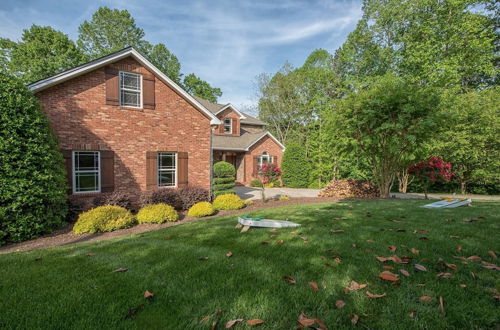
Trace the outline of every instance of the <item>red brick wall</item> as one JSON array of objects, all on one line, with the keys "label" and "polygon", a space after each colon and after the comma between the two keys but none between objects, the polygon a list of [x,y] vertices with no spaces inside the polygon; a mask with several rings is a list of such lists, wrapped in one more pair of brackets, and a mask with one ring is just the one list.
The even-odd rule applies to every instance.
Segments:
[{"label": "red brick wall", "polygon": [[[115,154],[114,164],[115,190],[125,189],[133,194],[146,189],[146,151],[181,151],[188,152],[188,175],[189,185],[198,185],[208,189],[210,185],[210,120],[156,77],[155,84],[155,96],[156,106],[155,110],[123,108],[118,106],[106,105],[104,67],[37,93],[44,110],[51,122],[53,130],[57,136],[61,149],[86,150],[112,150]],[[147,69],[130,57],[111,65],[119,70],[146,73]]]},{"label": "red brick wall", "polygon": [[245,184],[249,184],[251,180],[257,179],[253,176],[254,168],[254,156],[260,155],[264,152],[268,152],[269,155],[273,156],[277,156],[278,166],[282,167],[281,166],[283,152],[280,146],[272,139],[267,135],[254,145],[245,155]]},{"label": "red brick wall", "polygon": [[223,126],[223,124],[219,125],[218,129],[215,132],[215,134],[230,135],[239,136],[240,134],[240,118],[238,114],[232,110],[231,109],[227,109],[216,115],[222,122],[223,123],[225,117],[226,118],[232,118],[233,132],[234,133],[230,134],[224,133]]}]

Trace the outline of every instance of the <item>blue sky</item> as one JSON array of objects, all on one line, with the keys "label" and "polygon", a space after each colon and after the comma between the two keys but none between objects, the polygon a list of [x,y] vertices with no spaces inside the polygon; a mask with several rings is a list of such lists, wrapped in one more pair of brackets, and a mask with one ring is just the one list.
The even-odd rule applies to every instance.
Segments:
[{"label": "blue sky", "polygon": [[188,0],[139,0],[129,1],[109,0],[103,1],[55,0],[0,0],[0,36],[18,40],[23,30],[32,24],[49,25],[69,35],[73,40],[77,39],[78,26],[101,6],[128,10],[136,20],[136,24],[145,30],[147,40],[154,43],[162,42],[180,59],[182,72],[186,74],[193,72],[224,91],[219,103],[231,103],[244,109],[255,104],[255,77],[262,72],[275,73],[286,60],[298,67],[314,49],[323,48],[333,52],[342,44],[361,16],[361,1],[347,0],[314,1],[310,0],[255,0],[251,1],[219,0],[192,1]]}]

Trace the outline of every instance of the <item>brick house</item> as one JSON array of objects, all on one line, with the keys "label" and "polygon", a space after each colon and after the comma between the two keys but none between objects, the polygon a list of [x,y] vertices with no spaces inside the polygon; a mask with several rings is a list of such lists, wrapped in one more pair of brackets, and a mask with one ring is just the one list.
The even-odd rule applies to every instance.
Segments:
[{"label": "brick house", "polygon": [[135,195],[146,190],[181,187],[189,185],[210,189],[213,162],[224,159],[234,164],[238,170],[237,180],[247,184],[252,178],[253,169],[260,163],[267,162],[279,163],[284,146],[265,130],[265,123],[241,112],[231,105],[217,105],[190,95],[159,70],[133,48],[127,48],[45,79],[32,83],[29,87],[39,99],[43,110],[48,117],[65,159],[69,187],[71,195],[91,196],[116,190],[125,190]]}]

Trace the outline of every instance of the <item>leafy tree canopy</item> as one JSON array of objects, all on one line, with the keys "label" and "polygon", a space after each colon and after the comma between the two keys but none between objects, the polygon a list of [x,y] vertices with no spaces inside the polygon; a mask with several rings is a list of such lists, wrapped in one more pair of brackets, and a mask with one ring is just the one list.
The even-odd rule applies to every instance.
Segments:
[{"label": "leafy tree canopy", "polygon": [[191,94],[202,98],[212,102],[217,102],[218,97],[222,95],[221,89],[213,87],[207,82],[203,80],[197,76],[193,73],[192,73],[184,77],[183,84],[184,88],[187,92]]}]

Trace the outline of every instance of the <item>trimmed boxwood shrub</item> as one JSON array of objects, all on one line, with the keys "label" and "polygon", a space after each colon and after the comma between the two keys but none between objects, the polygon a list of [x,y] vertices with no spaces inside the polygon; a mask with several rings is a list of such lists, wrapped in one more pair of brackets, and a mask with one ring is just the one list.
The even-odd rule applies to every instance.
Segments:
[{"label": "trimmed boxwood shrub", "polygon": [[199,202],[205,202],[210,200],[210,194],[208,190],[201,187],[195,186],[187,186],[179,189],[179,196],[182,202],[182,209],[187,211],[190,207]]},{"label": "trimmed boxwood shrub", "polygon": [[167,188],[163,188],[151,191],[146,191],[142,193],[140,199],[140,203],[142,207],[153,204],[158,204],[162,203],[173,206],[176,209],[182,209],[183,203],[179,194],[179,190],[175,189]]},{"label": "trimmed boxwood shrub", "polygon": [[250,182],[250,186],[253,187],[257,187],[261,188],[263,184],[261,180],[253,180]]},{"label": "trimmed boxwood shrub", "polygon": [[225,194],[227,195],[222,195],[217,197],[214,201],[213,203],[213,207],[217,210],[235,210],[243,208],[245,205],[244,201],[238,196],[233,194]]},{"label": "trimmed boxwood shrub", "polygon": [[211,215],[215,213],[215,210],[210,202],[200,202],[195,204],[190,208],[188,212],[188,216],[195,217],[202,217]]},{"label": "trimmed boxwood shrub", "polygon": [[158,204],[148,205],[140,209],[136,216],[139,223],[157,223],[172,222],[178,220],[179,216],[176,210],[172,206],[162,203]]},{"label": "trimmed boxwood shrub", "polygon": [[0,72],[0,245],[9,242],[18,242],[30,239],[51,231],[64,223],[67,212],[67,188],[63,158],[57,147],[57,142],[49,127],[49,121],[40,109],[39,102],[21,81]]},{"label": "trimmed boxwood shrub", "polygon": [[282,177],[283,185],[287,187],[298,188],[302,188],[307,187],[309,182],[310,166],[307,160],[305,149],[304,147],[298,144],[289,144],[286,149],[283,156],[282,169],[283,172]]},{"label": "trimmed boxwood shrub", "polygon": [[73,228],[74,234],[82,234],[87,233],[92,234],[100,232],[106,232],[133,226],[136,222],[134,217],[131,212],[120,206],[105,205],[90,210],[81,214],[78,219]]},{"label": "trimmed boxwood shrub", "polygon": [[213,170],[214,174],[213,185],[213,193],[214,197],[226,194],[235,194],[235,191],[231,189],[235,186],[235,180],[234,175],[236,174],[236,170],[232,164],[222,161],[214,164],[214,168]]}]

